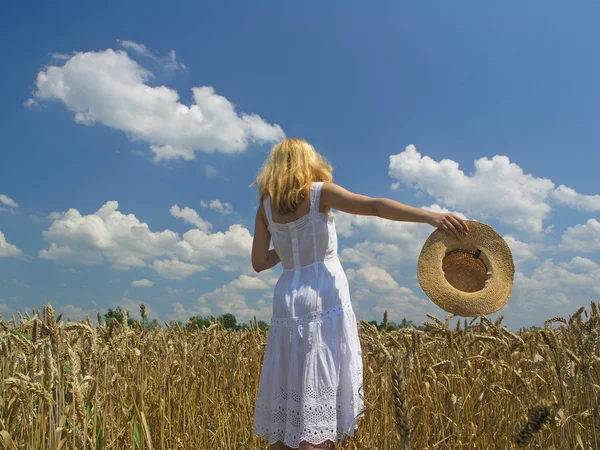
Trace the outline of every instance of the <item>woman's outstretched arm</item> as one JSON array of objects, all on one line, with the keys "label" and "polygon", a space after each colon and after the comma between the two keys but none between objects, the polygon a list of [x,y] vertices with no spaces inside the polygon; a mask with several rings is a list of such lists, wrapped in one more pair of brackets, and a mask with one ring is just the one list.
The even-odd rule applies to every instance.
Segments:
[{"label": "woman's outstretched arm", "polygon": [[397,221],[426,223],[434,227],[439,228],[458,238],[468,233],[468,226],[462,218],[450,213],[438,213],[421,208],[417,208],[386,198],[375,198],[353,193],[334,183],[324,183],[321,193],[321,202],[327,209],[335,209],[352,214],[370,216],[375,216],[386,219]]}]

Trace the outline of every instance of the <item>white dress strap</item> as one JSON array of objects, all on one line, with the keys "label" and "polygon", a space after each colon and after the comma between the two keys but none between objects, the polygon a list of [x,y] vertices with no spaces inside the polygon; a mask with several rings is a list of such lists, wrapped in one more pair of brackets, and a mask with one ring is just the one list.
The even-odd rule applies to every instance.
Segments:
[{"label": "white dress strap", "polygon": [[322,188],[323,182],[316,182],[312,184],[311,189],[310,197],[311,199],[311,203],[310,207],[311,211],[319,212],[321,188]]}]

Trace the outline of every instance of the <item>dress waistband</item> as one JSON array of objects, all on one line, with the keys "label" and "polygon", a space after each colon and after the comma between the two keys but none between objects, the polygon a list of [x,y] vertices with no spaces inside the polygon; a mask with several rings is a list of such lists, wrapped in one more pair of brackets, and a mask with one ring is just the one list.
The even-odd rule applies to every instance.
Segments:
[{"label": "dress waistband", "polygon": [[348,311],[352,310],[352,304],[348,302],[339,306],[309,313],[302,316],[298,316],[286,318],[271,318],[271,325],[274,326],[294,326],[293,325],[306,323],[325,318],[333,319],[333,316],[342,314]]},{"label": "dress waistband", "polygon": [[285,272],[293,272],[300,271],[303,269],[309,268],[319,264],[327,265],[329,263],[340,263],[339,259],[336,254],[335,256],[331,256],[324,259],[325,260],[317,261],[302,266],[287,268],[283,267],[282,271]]}]

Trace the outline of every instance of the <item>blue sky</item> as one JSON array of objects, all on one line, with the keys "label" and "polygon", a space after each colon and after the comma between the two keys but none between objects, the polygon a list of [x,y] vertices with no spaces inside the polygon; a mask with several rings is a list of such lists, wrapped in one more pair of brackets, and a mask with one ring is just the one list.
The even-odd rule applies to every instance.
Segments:
[{"label": "blue sky", "polygon": [[[594,2],[440,2],[259,2],[108,2],[97,5],[83,3],[0,5],[0,26],[5,32],[0,51],[6,69],[0,72],[3,100],[0,106],[0,131],[3,138],[0,175],[0,310],[5,316],[48,302],[74,319],[120,305],[136,311],[142,301],[159,320],[233,311],[242,322],[255,315],[268,320],[271,291],[279,270],[255,275],[250,268],[249,253],[256,203],[254,190],[248,187],[272,144],[285,135],[305,137],[333,162],[335,180],[350,190],[378,197],[389,197],[412,205],[457,212],[493,225],[512,247],[517,269],[514,294],[504,312],[508,326],[537,325],[550,316],[568,314],[600,297],[600,198],[597,180],[600,101],[598,4]],[[341,257],[349,275],[355,309],[360,319],[378,318],[388,308],[391,320],[425,320],[425,313],[446,315],[427,300],[416,282],[417,255],[431,227],[338,215]]]}]

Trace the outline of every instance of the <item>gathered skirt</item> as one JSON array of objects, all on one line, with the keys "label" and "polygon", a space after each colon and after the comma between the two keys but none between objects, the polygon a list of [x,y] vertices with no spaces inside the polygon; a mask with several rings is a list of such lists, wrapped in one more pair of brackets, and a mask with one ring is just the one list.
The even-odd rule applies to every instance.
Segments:
[{"label": "gathered skirt", "polygon": [[311,312],[297,317],[273,318],[269,330],[255,407],[253,434],[268,440],[270,444],[280,441],[293,448],[297,448],[302,441],[317,444],[327,441],[340,442],[345,435],[353,436],[359,419],[364,409],[362,355],[355,315],[348,297],[338,306]]}]

